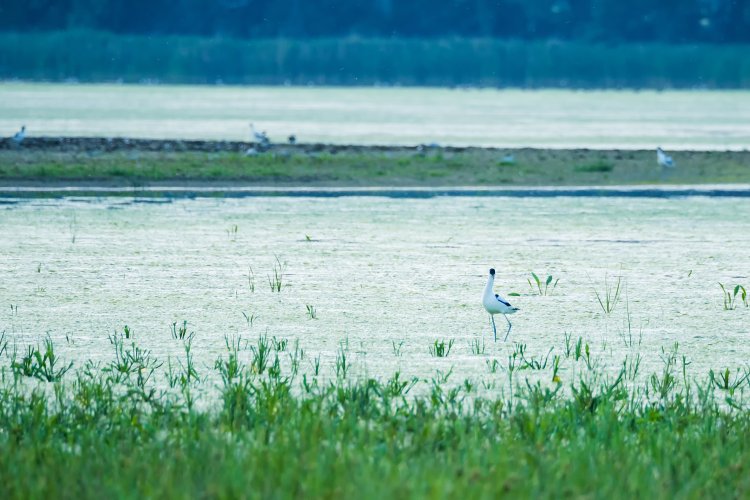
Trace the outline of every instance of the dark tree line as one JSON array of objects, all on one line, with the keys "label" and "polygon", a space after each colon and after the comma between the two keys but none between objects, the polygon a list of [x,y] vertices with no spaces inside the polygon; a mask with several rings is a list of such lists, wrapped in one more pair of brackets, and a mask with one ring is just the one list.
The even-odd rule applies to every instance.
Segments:
[{"label": "dark tree line", "polygon": [[525,39],[555,39],[599,42],[738,43],[750,41],[750,0],[1,0],[0,5],[0,30],[25,32],[76,29],[88,29],[127,34],[222,36],[241,38],[295,38],[357,36],[368,37],[487,37]]}]

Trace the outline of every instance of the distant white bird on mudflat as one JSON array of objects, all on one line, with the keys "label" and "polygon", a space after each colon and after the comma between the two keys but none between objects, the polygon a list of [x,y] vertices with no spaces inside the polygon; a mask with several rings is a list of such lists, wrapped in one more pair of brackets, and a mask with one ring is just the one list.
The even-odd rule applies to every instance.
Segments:
[{"label": "distant white bird on mudflat", "polygon": [[657,160],[658,164],[662,167],[672,168],[675,167],[675,164],[672,157],[668,155],[663,151],[661,147],[657,147]]},{"label": "distant white bird on mudflat", "polygon": [[26,134],[26,129],[24,124],[19,131],[13,136],[12,140],[18,145],[22,143],[25,138]]},{"label": "distant white bird on mudflat", "polygon": [[262,145],[267,145],[271,142],[265,131],[259,132],[256,130],[253,123],[250,123],[251,132],[253,136],[254,142],[258,143]]},{"label": "distant white bird on mudflat", "polygon": [[511,323],[507,316],[509,314],[513,314],[520,309],[513,306],[499,295],[494,293],[493,289],[495,273],[495,268],[489,269],[489,277],[483,294],[482,301],[484,307],[490,315],[492,325],[495,339],[497,342],[497,332],[494,317],[495,314],[503,314],[508,324],[508,329],[504,340],[508,340],[507,339],[512,327]]}]

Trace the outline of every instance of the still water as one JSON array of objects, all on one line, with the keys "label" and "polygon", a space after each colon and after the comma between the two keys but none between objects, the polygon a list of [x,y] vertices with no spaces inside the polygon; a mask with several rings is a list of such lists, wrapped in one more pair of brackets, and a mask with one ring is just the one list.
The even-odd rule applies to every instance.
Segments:
[{"label": "still water", "polygon": [[[513,342],[527,343],[530,354],[561,353],[565,333],[587,340],[606,363],[616,364],[632,348],[625,339],[633,334],[647,373],[660,369],[659,350],[680,342],[680,352],[692,360],[691,373],[703,376],[709,369],[743,366],[750,357],[750,308],[724,311],[719,283],[750,285],[749,199],[688,197],[670,199],[449,197],[406,199],[352,196],[340,198],[270,197],[166,200],[111,197],[23,200],[6,198],[0,206],[0,329],[19,350],[49,334],[63,358],[80,366],[88,359],[108,362],[114,354],[107,335],[128,325],[138,343],[161,359],[182,357],[182,345],[171,338],[170,326],[185,320],[195,334],[194,349],[197,365],[204,373],[211,371],[215,359],[226,352],[225,335],[254,339],[263,334],[299,342],[310,359],[320,354],[324,374],[331,376],[337,350],[345,345],[357,376],[391,375],[395,370],[422,377],[454,367],[456,377],[483,377],[490,359],[506,359]],[[519,307],[508,344],[494,343],[480,297],[489,267],[497,268],[496,288]],[[606,279],[612,285],[621,276],[624,291],[612,314],[604,314],[594,292],[604,293]],[[560,281],[548,296],[537,296],[527,281],[531,272]],[[437,339],[456,341],[448,358],[433,358],[427,348]],[[281,293],[272,292],[269,282],[278,259],[284,267]],[[487,346],[484,355],[471,354],[470,343],[483,339]],[[316,319],[310,319],[306,306],[314,306]]]},{"label": "still water", "polygon": [[86,136],[234,140],[250,140],[250,122],[267,131],[272,140],[283,143],[291,133],[301,142],[414,145],[422,143],[508,147],[653,149],[659,144],[667,149],[740,150],[750,146],[750,92],[744,91],[580,91],[546,90],[534,91],[485,89],[256,87],[111,85],[1,83],[0,88],[0,136],[10,136],[25,123],[31,136]]}]

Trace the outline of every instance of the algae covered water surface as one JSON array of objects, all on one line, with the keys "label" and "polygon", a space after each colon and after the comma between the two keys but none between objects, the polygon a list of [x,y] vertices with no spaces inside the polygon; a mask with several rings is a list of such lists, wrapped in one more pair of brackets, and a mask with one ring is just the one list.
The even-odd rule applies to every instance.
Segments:
[{"label": "algae covered water surface", "polygon": [[[670,349],[676,342],[692,362],[695,374],[743,364],[750,354],[750,311],[738,297],[735,310],[725,310],[720,286],[750,285],[750,238],[746,217],[750,201],[733,198],[688,197],[671,199],[447,197],[402,199],[357,196],[331,199],[276,197],[162,200],[129,198],[7,199],[0,210],[0,254],[4,255],[0,275],[0,327],[19,351],[49,334],[62,358],[80,365],[88,359],[106,361],[113,355],[108,335],[127,326],[139,344],[161,359],[182,356],[182,346],[171,339],[173,324],[195,332],[193,352],[197,366],[209,367],[226,350],[225,337],[266,335],[298,343],[311,355],[319,355],[324,376],[332,376],[336,353],[345,345],[355,376],[389,376],[396,371],[419,378],[452,368],[458,377],[481,378],[493,358],[502,360],[521,342],[534,356],[563,349],[565,335],[583,338],[614,363],[632,348],[644,353],[643,372],[658,370],[660,348]],[[519,307],[508,343],[495,343],[480,298],[489,266],[497,268],[496,290]],[[620,280],[621,292],[608,314],[599,302]],[[532,271],[544,282],[550,274],[559,283],[545,295],[539,295]],[[455,342],[448,357],[436,357],[429,350],[435,341]],[[482,354],[473,353],[476,343],[485,344]],[[497,325],[503,334],[506,322],[498,316]]]}]

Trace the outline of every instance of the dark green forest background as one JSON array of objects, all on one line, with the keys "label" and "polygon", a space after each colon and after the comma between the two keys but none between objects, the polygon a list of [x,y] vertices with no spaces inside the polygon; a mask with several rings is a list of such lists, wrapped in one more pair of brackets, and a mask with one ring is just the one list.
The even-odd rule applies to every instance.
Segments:
[{"label": "dark green forest background", "polygon": [[6,0],[0,3],[0,78],[97,81],[145,81],[212,83],[372,84],[591,87],[675,87],[750,88],[750,0],[399,0]]}]

